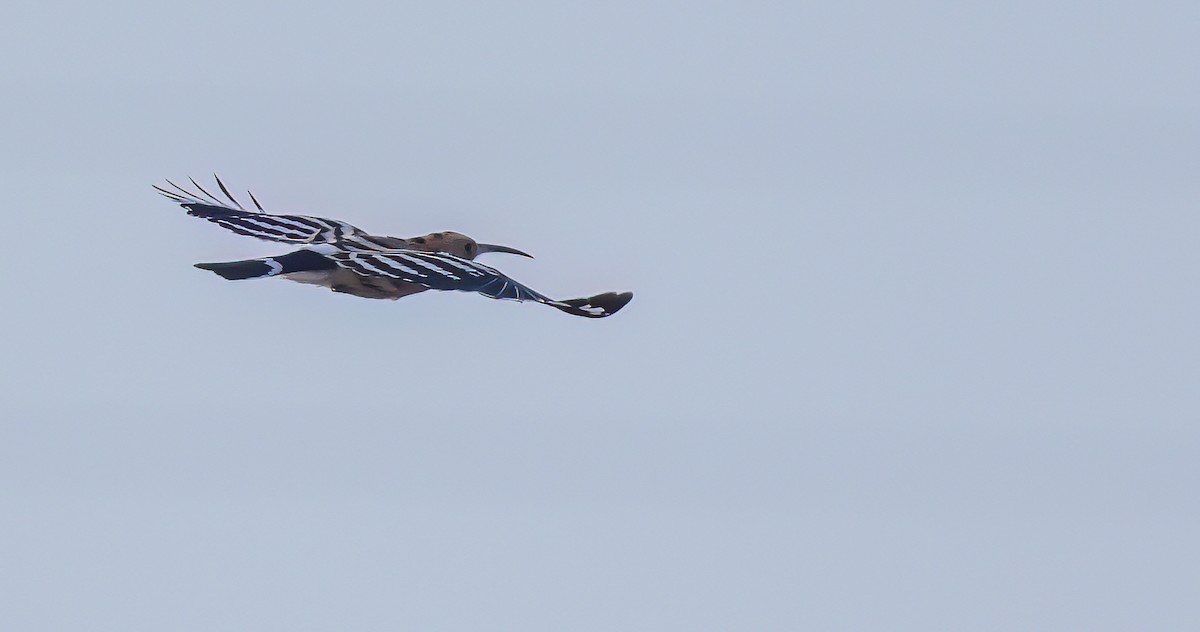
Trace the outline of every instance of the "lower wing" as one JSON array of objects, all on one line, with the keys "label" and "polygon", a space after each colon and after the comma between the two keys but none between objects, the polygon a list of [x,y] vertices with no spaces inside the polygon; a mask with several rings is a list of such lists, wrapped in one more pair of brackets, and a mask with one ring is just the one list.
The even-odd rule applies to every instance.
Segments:
[{"label": "lower wing", "polygon": [[562,300],[555,300],[517,282],[491,267],[443,253],[435,253],[407,250],[393,250],[385,252],[358,252],[334,251],[326,255],[338,265],[365,276],[383,276],[421,285],[431,289],[476,292],[494,299],[537,302],[554,307],[569,314],[592,318],[602,318],[614,314],[631,301],[632,293],[605,293],[585,298]]}]

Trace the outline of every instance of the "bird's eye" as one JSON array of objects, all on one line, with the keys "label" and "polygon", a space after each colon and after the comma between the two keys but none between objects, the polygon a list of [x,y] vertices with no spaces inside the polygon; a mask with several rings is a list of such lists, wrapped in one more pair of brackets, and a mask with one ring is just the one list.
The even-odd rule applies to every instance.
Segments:
[{"label": "bird's eye", "polygon": [[466,243],[466,252],[470,252],[474,251],[475,247],[475,244],[468,243],[467,245]]},{"label": "bird's eye", "polygon": [[418,244],[424,244],[426,241],[424,237],[416,237],[418,238],[413,238],[411,241]]}]

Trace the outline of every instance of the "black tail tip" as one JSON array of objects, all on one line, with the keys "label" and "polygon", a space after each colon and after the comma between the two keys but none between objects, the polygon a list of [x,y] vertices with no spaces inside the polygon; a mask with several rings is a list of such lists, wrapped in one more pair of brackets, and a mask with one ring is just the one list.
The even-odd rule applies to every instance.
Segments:
[{"label": "black tail tip", "polygon": [[618,293],[614,292],[608,292],[589,297],[560,301],[562,306],[555,305],[562,311],[575,315],[592,318],[603,318],[614,314],[630,302],[633,297],[633,292]]},{"label": "black tail tip", "polygon": [[193,267],[214,272],[228,280],[241,280],[269,276],[272,268],[262,261],[247,261],[220,263],[196,263]]}]

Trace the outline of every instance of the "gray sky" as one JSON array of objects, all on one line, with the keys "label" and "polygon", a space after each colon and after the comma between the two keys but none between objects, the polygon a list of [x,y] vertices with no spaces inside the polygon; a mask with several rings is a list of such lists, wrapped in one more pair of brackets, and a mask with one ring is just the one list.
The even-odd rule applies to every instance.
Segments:
[{"label": "gray sky", "polygon": [[[1197,247],[1200,158],[1199,9],[1195,3],[637,3],[258,4],[8,3],[0,10],[3,136],[0,157],[7,223],[0,454],[0,628],[7,630],[1185,630],[1200,619],[1196,481],[1200,473]],[[280,281],[229,283],[190,265],[286,251],[189,218],[148,188],[163,179],[206,178],[214,171],[276,210],[333,216],[400,237],[449,228],[536,254],[536,262],[495,255],[486,261],[553,297],[632,289],[636,300],[617,317],[593,322],[541,307],[433,292],[396,302],[366,301]]]}]

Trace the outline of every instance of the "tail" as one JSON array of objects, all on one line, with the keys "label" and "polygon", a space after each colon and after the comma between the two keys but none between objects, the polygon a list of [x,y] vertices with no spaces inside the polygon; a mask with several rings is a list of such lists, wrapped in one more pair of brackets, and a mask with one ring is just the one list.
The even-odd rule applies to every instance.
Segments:
[{"label": "tail", "polygon": [[282,266],[273,258],[264,258],[232,262],[198,263],[194,267],[214,272],[227,280],[241,280],[255,278],[263,278],[273,276],[283,272]]},{"label": "tail", "polygon": [[608,292],[589,297],[557,301],[551,301],[546,303],[569,314],[592,318],[601,318],[609,316],[620,310],[632,300],[633,296],[632,292],[617,293],[613,292]]},{"label": "tail", "polygon": [[337,265],[326,257],[310,250],[303,249],[281,256],[230,262],[206,263],[196,263],[195,267],[213,272],[229,280],[242,280],[256,278],[263,278],[295,272],[336,269]]}]

